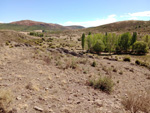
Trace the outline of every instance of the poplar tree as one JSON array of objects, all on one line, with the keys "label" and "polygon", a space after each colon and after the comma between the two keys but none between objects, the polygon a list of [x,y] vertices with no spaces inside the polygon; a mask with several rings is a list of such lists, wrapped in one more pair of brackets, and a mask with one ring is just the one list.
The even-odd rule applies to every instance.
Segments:
[{"label": "poplar tree", "polygon": [[85,46],[85,34],[83,33],[81,38],[82,42],[81,40],[82,49],[84,50]]}]

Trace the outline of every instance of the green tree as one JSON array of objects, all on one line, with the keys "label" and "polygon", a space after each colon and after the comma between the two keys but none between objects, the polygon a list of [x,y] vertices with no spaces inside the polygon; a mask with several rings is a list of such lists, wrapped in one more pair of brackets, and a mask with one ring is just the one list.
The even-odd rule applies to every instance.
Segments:
[{"label": "green tree", "polygon": [[121,50],[122,51],[123,51],[127,52],[131,44],[131,34],[128,32],[123,34],[122,33],[121,38],[119,44],[119,46]]},{"label": "green tree", "polygon": [[137,40],[137,33],[135,32],[134,31],[131,39],[131,45],[133,45]]},{"label": "green tree", "polygon": [[107,40],[106,45],[108,47],[106,47],[109,52],[110,55],[113,50],[114,50],[116,41],[116,34],[112,33],[114,34],[109,33],[107,36]]},{"label": "green tree", "polygon": [[88,35],[91,35],[91,32],[89,32]]},{"label": "green tree", "polygon": [[82,48],[84,51],[85,45],[85,34],[83,32],[81,39]]},{"label": "green tree", "polygon": [[132,49],[134,50],[132,51],[138,54],[144,54],[148,52],[148,47],[146,42],[142,41],[138,41],[134,43]]},{"label": "green tree", "polygon": [[103,40],[98,40],[94,46],[93,45],[93,50],[98,54],[104,50],[105,46],[103,42],[101,41]]},{"label": "green tree", "polygon": [[147,43],[149,48],[150,48],[150,36],[148,35],[147,35],[142,38],[143,40],[143,41]]}]

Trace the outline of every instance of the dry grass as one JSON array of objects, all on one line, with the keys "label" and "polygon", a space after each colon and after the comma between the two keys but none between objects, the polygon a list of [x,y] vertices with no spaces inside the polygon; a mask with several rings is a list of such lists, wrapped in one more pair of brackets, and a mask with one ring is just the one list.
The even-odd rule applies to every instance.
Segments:
[{"label": "dry grass", "polygon": [[125,97],[122,99],[122,103],[126,110],[128,110],[132,112],[130,113],[135,113],[139,112],[150,113],[150,95],[146,93],[147,94],[143,93],[137,93],[139,94],[135,93],[128,92],[127,97]]},{"label": "dry grass", "polygon": [[12,102],[13,97],[12,96],[12,92],[8,90],[0,90],[0,113],[7,113],[9,111],[9,107],[11,100]]},{"label": "dry grass", "polygon": [[95,80],[90,80],[88,81],[88,85],[94,87],[96,89],[100,89],[100,90],[105,92],[109,94],[111,93],[113,88],[114,84],[111,78],[106,76],[105,77],[101,77],[97,80],[93,79]]}]

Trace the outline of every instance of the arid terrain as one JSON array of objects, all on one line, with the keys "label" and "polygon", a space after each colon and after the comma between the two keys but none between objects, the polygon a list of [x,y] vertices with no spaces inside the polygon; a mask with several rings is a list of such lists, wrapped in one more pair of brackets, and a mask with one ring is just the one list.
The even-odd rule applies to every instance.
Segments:
[{"label": "arid terrain", "polygon": [[[95,54],[87,53],[81,48],[81,41],[77,40],[81,37],[81,33],[74,31],[71,35],[67,32],[59,34],[50,34],[43,38],[40,37],[30,36],[26,33],[21,33],[14,31],[4,30],[0,30],[0,46],[0,91],[0,113],[6,113],[10,111],[12,113],[57,113],[138,113],[132,110],[134,106],[139,113],[150,113],[150,69],[142,66],[136,65],[135,61],[139,56],[131,57],[131,62],[123,62],[124,55],[99,55]],[[108,77],[112,79],[113,83],[113,87],[111,93],[106,93],[99,89],[95,89],[89,85],[89,81],[94,79],[98,79],[100,77]],[[140,98],[143,97],[140,101],[141,103],[136,102],[136,97]],[[95,66],[92,62],[96,62]],[[140,110],[139,106],[142,108]],[[130,101],[126,100],[129,99]]]}]

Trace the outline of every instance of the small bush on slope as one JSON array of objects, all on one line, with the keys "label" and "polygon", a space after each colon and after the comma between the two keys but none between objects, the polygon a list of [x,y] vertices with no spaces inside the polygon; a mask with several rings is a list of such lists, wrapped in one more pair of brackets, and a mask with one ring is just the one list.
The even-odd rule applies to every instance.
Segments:
[{"label": "small bush on slope", "polygon": [[8,111],[9,105],[12,100],[12,93],[10,91],[6,90],[0,90],[0,113],[7,113]]},{"label": "small bush on slope", "polygon": [[111,78],[109,77],[101,77],[97,80],[89,80],[88,85],[94,87],[96,89],[100,89],[100,90],[105,92],[109,94],[112,92],[112,87],[113,89],[114,84]]},{"label": "small bush on slope", "polygon": [[141,112],[141,111],[145,113],[150,113],[150,94],[146,94],[142,93],[141,94],[137,93],[133,93],[129,92],[127,95],[127,97],[122,98],[122,103],[126,110],[130,110],[132,112],[130,113],[134,113]]}]

